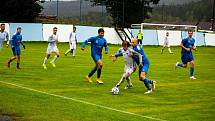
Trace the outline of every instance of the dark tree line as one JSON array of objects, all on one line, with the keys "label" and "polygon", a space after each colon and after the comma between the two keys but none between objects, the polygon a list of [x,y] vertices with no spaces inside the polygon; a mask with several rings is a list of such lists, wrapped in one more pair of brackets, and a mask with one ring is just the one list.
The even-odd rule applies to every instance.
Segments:
[{"label": "dark tree line", "polygon": [[113,19],[113,25],[119,27],[129,27],[132,25],[130,24],[138,23],[142,23],[145,19],[150,18],[150,14],[152,11],[152,7],[149,5],[154,4],[158,4],[159,0],[91,0],[89,1],[94,2],[94,5],[105,5],[106,7],[107,12],[110,14]]},{"label": "dark tree line", "polygon": [[42,9],[42,8],[39,4],[39,0],[1,0],[0,5],[1,5],[0,12],[0,21],[3,22],[34,22],[36,17],[38,16]]},{"label": "dark tree line", "polygon": [[206,22],[204,21],[208,22],[212,19],[213,9],[213,1],[215,0],[200,0],[202,1],[195,2],[191,2],[186,4],[180,5],[173,5],[163,6],[155,7],[154,11],[153,9],[153,14],[152,21],[177,21],[196,22],[200,21]]}]

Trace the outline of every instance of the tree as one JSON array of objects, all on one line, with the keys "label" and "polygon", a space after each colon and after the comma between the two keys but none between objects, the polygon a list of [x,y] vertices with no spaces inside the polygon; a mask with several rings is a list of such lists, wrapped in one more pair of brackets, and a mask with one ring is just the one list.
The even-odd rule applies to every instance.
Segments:
[{"label": "tree", "polygon": [[110,13],[110,14],[113,19],[113,25],[117,27],[130,27],[132,23],[133,24],[136,23],[140,23],[144,22],[144,19],[150,18],[149,13],[152,12],[152,7],[149,5],[154,4],[158,4],[159,0],[89,0],[95,4],[93,5],[105,5],[106,7],[107,12]]},{"label": "tree", "polygon": [[39,0],[1,0],[0,18],[0,21],[5,22],[33,22],[37,16],[38,16],[42,9],[42,6],[39,5]]}]

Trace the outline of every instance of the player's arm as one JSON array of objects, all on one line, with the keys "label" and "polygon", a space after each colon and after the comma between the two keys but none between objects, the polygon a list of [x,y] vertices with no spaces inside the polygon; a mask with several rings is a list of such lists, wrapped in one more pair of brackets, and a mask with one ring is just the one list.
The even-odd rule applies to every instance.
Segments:
[{"label": "player's arm", "polygon": [[50,37],[49,35],[48,42],[51,43],[56,41],[53,39],[53,35],[51,35]]},{"label": "player's arm", "polygon": [[187,39],[183,39],[180,45],[182,48],[189,52],[190,50],[190,48],[186,48],[184,45],[184,44],[186,40]]},{"label": "player's arm", "polygon": [[109,53],[108,52],[108,45],[106,39],[104,44],[105,50],[105,54]]},{"label": "player's arm", "polygon": [[115,55],[111,55],[112,58],[113,56],[113,60],[114,62],[118,59],[116,58],[124,55],[121,53],[116,53]]},{"label": "player's arm", "polygon": [[139,52],[132,50],[131,52],[134,54],[132,55],[137,54],[139,58],[139,63],[140,61],[139,65],[140,67],[143,66],[142,63],[142,56]]},{"label": "player's arm", "polygon": [[9,45],[9,35],[6,31],[6,46],[8,49]]},{"label": "player's arm", "polygon": [[20,42],[20,43],[23,47],[25,49],[26,48],[22,40],[22,36]]},{"label": "player's arm", "polygon": [[84,50],[86,45],[88,42],[92,42],[95,38],[96,37],[90,37],[90,38],[84,41],[82,45],[81,50]]},{"label": "player's arm", "polygon": [[69,43],[71,43],[72,31],[69,36]]}]

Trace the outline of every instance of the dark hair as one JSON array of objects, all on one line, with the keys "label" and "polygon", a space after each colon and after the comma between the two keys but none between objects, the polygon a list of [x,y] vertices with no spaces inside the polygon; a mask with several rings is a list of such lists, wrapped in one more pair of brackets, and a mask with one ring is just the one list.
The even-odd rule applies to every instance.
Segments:
[{"label": "dark hair", "polygon": [[52,28],[55,29],[57,29],[57,27]]},{"label": "dark hair", "polygon": [[124,47],[125,46],[129,47],[130,46],[130,42],[126,41],[123,41],[122,46]]},{"label": "dark hair", "polygon": [[103,30],[105,29],[101,28],[99,30],[98,28],[98,33],[103,32],[105,31]]},{"label": "dark hair", "polygon": [[1,26],[5,25],[6,24],[2,23]]},{"label": "dark hair", "polygon": [[73,29],[76,29],[75,25],[74,27],[73,25]]}]

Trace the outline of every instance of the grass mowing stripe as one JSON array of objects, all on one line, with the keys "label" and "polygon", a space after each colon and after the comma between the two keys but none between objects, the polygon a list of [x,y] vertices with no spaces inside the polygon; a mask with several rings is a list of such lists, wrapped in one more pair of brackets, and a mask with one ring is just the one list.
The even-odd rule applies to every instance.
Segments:
[{"label": "grass mowing stripe", "polygon": [[35,92],[48,95],[51,96],[52,96],[65,99],[70,100],[81,103],[94,106],[110,110],[118,112],[127,114],[141,117],[154,120],[161,121],[168,121],[166,120],[161,119],[157,118],[154,118],[149,116],[145,116],[130,112],[126,111],[124,111],[120,110],[105,106],[99,105],[92,103],[80,100],[75,99],[70,97],[67,97],[59,95],[49,93],[38,90],[37,90],[30,88],[22,86],[12,83],[1,81],[0,82],[1,83],[5,84],[10,85],[24,89]]}]

